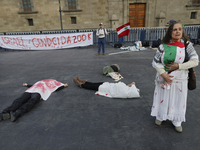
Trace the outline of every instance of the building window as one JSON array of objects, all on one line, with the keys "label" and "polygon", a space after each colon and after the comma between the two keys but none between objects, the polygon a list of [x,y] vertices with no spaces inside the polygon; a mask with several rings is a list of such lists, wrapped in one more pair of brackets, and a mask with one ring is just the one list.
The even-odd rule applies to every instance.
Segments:
[{"label": "building window", "polygon": [[29,24],[29,26],[34,26],[33,21],[33,19],[27,19]]},{"label": "building window", "polygon": [[198,12],[191,12],[191,16],[190,19],[196,19],[197,13]]},{"label": "building window", "polygon": [[71,24],[76,24],[76,17],[71,17]]},{"label": "building window", "polygon": [[78,0],[65,0],[65,6],[66,10],[77,10],[78,8]]},{"label": "building window", "polygon": [[76,0],[68,0],[68,9],[76,9]]},{"label": "building window", "polygon": [[20,8],[18,14],[34,14],[38,13],[38,11],[34,11],[33,0],[19,0],[19,2],[20,6],[19,4]]},{"label": "building window", "polygon": [[22,0],[22,4],[23,4],[24,11],[32,11],[31,3],[30,0]]},{"label": "building window", "polygon": [[195,5],[196,4],[200,4],[200,0],[192,0],[192,4]]}]

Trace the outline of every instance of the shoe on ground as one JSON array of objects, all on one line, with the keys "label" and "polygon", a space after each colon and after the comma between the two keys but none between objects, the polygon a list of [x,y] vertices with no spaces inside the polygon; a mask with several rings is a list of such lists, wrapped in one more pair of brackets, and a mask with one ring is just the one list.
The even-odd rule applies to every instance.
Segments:
[{"label": "shoe on ground", "polygon": [[8,113],[0,113],[0,121],[10,119],[10,114]]},{"label": "shoe on ground", "polygon": [[155,122],[156,125],[160,126],[162,123],[163,122],[156,119]]},{"label": "shoe on ground", "polygon": [[86,80],[80,79],[79,75],[78,77],[77,75],[77,80],[83,84],[85,84]]},{"label": "shoe on ground", "polygon": [[182,131],[182,126],[177,126],[179,127],[175,127],[175,129],[176,131],[181,133]]},{"label": "shoe on ground", "polygon": [[96,56],[97,56],[101,54],[97,53]]},{"label": "shoe on ground", "polygon": [[104,56],[107,54],[103,53]]},{"label": "shoe on ground", "polygon": [[73,80],[80,88],[81,86],[82,83],[80,82],[75,78],[73,78]]},{"label": "shoe on ground", "polygon": [[13,122],[15,122],[19,117],[20,116],[15,114],[17,113],[14,112],[10,112],[11,120]]}]

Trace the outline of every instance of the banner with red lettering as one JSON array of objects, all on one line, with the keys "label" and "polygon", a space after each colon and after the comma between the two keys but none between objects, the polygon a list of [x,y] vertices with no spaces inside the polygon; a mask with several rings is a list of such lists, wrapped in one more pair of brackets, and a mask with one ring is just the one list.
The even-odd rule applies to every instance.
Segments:
[{"label": "banner with red lettering", "polygon": [[0,46],[4,48],[13,49],[35,50],[45,50],[62,49],[76,47],[80,47],[84,46],[93,45],[93,32],[86,32],[82,33],[74,33],[60,34],[56,34],[36,35],[6,35],[0,36]]}]

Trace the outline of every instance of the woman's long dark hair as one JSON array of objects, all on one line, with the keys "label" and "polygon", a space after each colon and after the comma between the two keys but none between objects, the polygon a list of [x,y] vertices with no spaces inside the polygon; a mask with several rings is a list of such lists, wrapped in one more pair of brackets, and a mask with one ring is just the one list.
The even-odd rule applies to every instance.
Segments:
[{"label": "woman's long dark hair", "polygon": [[[173,28],[175,24],[181,24],[177,22],[175,23],[174,23],[171,25],[169,27],[167,31],[165,36],[163,38],[162,43],[166,43],[164,44],[169,43],[170,43],[170,41],[172,38],[171,34],[172,35]],[[185,43],[189,40],[185,33],[183,26],[182,29],[183,27],[182,38],[183,39]]]}]

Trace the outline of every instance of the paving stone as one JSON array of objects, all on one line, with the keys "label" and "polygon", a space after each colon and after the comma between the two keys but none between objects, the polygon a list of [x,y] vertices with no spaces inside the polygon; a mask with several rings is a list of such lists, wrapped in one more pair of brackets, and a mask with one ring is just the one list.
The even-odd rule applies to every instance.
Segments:
[{"label": "paving stone", "polygon": [[[195,68],[197,75],[197,89],[193,91],[188,91],[188,97],[186,119],[187,121],[183,124],[183,133],[177,133],[174,129],[174,127],[170,121],[163,122],[161,126],[154,125],[155,117],[151,117],[150,113],[153,100],[153,92],[155,87],[154,80],[156,71],[151,65],[155,50],[149,49],[145,51],[134,52],[112,55],[108,55],[109,53],[122,52],[118,49],[115,49],[110,47],[106,47],[106,56],[96,56],[97,51],[97,47],[89,47],[85,48],[76,48],[64,50],[44,51],[0,51],[0,111],[7,107],[28,88],[21,86],[25,82],[32,84],[42,79],[51,78],[55,79],[64,83],[68,83],[69,87],[57,92],[53,93],[47,101],[42,101],[35,105],[33,109],[21,117],[14,123],[9,120],[0,122],[0,150],[19,150],[33,150],[65,149],[96,150],[155,150],[159,149],[168,150],[192,150],[200,149],[200,127],[200,115],[199,117],[200,106],[199,95],[200,73],[199,66]],[[72,79],[78,75],[82,78],[92,82],[115,82],[112,78],[102,75],[102,68],[111,64],[118,64],[121,69],[120,73],[125,78],[121,81],[128,84],[135,80],[137,87],[140,89],[141,99],[113,99],[95,95],[95,91],[86,90],[76,86]],[[200,53],[200,46],[195,46],[198,54]]]}]

